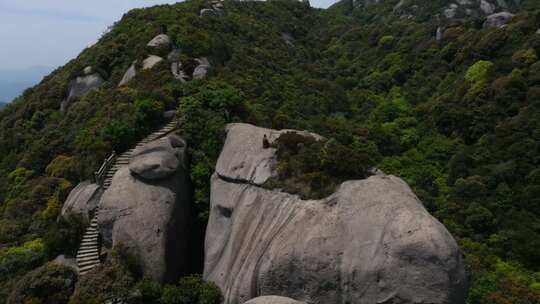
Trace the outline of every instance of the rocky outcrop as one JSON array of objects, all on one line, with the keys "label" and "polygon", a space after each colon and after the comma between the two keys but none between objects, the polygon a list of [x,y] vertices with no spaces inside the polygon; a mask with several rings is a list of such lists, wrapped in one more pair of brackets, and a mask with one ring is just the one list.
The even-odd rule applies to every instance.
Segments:
[{"label": "rocky outcrop", "polygon": [[484,28],[493,27],[504,27],[514,16],[514,14],[507,12],[500,12],[502,13],[498,13],[490,15],[489,15],[483,25]]},{"label": "rocky outcrop", "polygon": [[88,223],[90,220],[90,212],[96,208],[98,204],[101,197],[102,191],[98,185],[90,182],[91,181],[84,181],[76,186],[70,193],[62,208],[61,213],[61,217],[67,217],[71,215],[81,215]]},{"label": "rocky outcrop", "polygon": [[61,112],[65,111],[70,102],[74,99],[81,97],[90,92],[99,88],[105,81],[99,73],[94,73],[92,67],[86,67],[83,71],[84,74],[75,78],[69,85],[68,96],[61,104]]},{"label": "rocky outcrop", "polygon": [[274,168],[276,164],[275,153],[277,149],[271,148],[264,149],[262,142],[265,135],[270,142],[275,141],[280,135],[289,132],[295,132],[305,136],[309,136],[318,140],[322,138],[318,135],[306,131],[286,130],[275,130],[257,127],[247,124],[237,123],[227,125],[226,130],[227,136],[221,153],[216,166],[216,172],[219,176],[251,184],[260,185],[264,184],[269,178],[276,175]]},{"label": "rocky outcrop", "polygon": [[160,57],[155,55],[149,55],[142,63],[142,69],[144,70],[151,69],[159,63],[163,61],[163,58]]},{"label": "rocky outcrop", "polygon": [[186,270],[187,221],[189,208],[189,195],[187,171],[185,161],[185,143],[178,137],[171,135],[137,149],[128,167],[123,167],[114,175],[111,186],[103,195],[98,221],[102,237],[106,247],[112,247],[122,242],[131,254],[136,257],[139,262],[144,275],[161,282],[172,282]]},{"label": "rocky outcrop", "polygon": [[258,297],[250,300],[244,303],[245,304],[307,304],[304,302],[300,302],[293,299],[288,298],[279,296],[261,296],[263,297]]},{"label": "rocky outcrop", "polygon": [[144,179],[154,180],[158,180],[170,177],[178,170],[180,164],[184,164],[183,153],[178,153],[178,149],[182,149],[185,148],[185,142],[176,136],[170,136],[165,142],[161,141],[152,142],[135,150],[129,164],[129,168],[131,173]]},{"label": "rocky outcrop", "polygon": [[172,42],[168,35],[164,34],[160,34],[155,37],[149,42],[148,41],[147,47],[154,48],[168,48],[170,47]]},{"label": "rocky outcrop", "polygon": [[136,63],[135,61],[125,73],[123,77],[118,86],[122,86],[126,85],[129,81],[135,77],[137,73],[136,70]]},{"label": "rocky outcrop", "polygon": [[205,243],[205,261],[204,278],[215,283],[221,288],[226,303],[241,303],[261,295],[279,295],[310,303],[464,303],[466,292],[466,282],[461,253],[455,241],[443,225],[430,215],[405,182],[396,177],[379,173],[366,179],[345,182],[330,197],[320,200],[302,200],[297,196],[275,190],[264,189],[258,185],[273,174],[272,165],[275,160],[272,149],[262,149],[262,138],[265,133],[271,142],[284,131],[269,130],[242,124],[228,125],[226,142],[211,183],[211,208]]},{"label": "rocky outcrop", "polygon": [[194,79],[202,79],[206,78],[209,70],[210,70],[211,66],[209,61],[207,57],[204,57],[195,59],[196,60],[198,64],[195,68],[192,77]]}]

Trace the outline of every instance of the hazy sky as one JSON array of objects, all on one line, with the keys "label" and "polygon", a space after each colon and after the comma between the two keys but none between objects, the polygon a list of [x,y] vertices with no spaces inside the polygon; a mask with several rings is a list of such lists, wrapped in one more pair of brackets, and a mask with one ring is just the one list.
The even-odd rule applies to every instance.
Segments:
[{"label": "hazy sky", "polygon": [[[108,26],[119,19],[124,13],[133,8],[150,6],[158,4],[174,3],[179,1],[152,0],[4,0],[0,0],[0,69],[23,69],[36,66],[47,66],[56,67],[75,57],[84,48],[95,43]],[[327,7],[338,0],[310,0],[313,7]]]}]

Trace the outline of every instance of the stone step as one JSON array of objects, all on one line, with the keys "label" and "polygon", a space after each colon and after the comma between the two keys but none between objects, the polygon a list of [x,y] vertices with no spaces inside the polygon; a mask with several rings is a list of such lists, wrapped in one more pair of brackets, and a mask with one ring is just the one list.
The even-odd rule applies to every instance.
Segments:
[{"label": "stone step", "polygon": [[77,254],[76,258],[77,260],[80,259],[90,257],[99,257],[99,251],[97,250],[94,251],[86,253]]},{"label": "stone step", "polygon": [[91,243],[89,242],[96,243],[98,242],[98,237],[97,235],[95,236],[87,236],[83,237],[82,241],[81,239],[81,244],[86,243]]},{"label": "stone step", "polygon": [[85,247],[87,248],[96,247],[97,249],[98,244],[97,240],[95,240],[90,241],[82,241],[80,246],[81,248]]},{"label": "stone step", "polygon": [[82,267],[86,266],[87,265],[95,264],[99,264],[99,257],[92,257],[94,258],[78,259],[77,260],[77,266]]},{"label": "stone step", "polygon": [[79,272],[82,276],[83,275],[89,272],[94,268],[100,264],[94,264],[92,265],[85,266],[83,267],[79,267]]},{"label": "stone step", "polygon": [[95,256],[91,256],[85,257],[77,258],[77,265],[79,266],[83,266],[94,263],[99,263],[99,255],[93,255]]},{"label": "stone step", "polygon": [[77,255],[95,254],[99,254],[99,248],[96,246],[93,246],[89,247],[81,247],[78,252]]}]

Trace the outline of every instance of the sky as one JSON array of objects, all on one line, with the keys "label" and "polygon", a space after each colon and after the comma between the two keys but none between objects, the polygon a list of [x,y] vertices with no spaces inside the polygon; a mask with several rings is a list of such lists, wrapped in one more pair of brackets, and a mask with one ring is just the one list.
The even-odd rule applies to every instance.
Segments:
[{"label": "sky", "polygon": [[[121,17],[124,13],[133,8],[152,6],[158,4],[174,3],[179,1],[149,0],[93,0],[89,1],[77,0],[0,0],[0,70],[27,69],[37,67],[57,67],[76,57],[84,48],[95,43],[106,29]],[[311,6],[325,8],[338,0],[311,0]]]}]

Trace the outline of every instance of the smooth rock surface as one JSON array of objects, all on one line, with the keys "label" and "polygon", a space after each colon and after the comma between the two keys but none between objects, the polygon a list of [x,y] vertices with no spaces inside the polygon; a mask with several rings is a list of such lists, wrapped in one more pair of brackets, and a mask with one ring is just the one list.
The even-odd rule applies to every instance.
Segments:
[{"label": "smooth rock surface", "polygon": [[304,302],[300,302],[293,299],[279,296],[262,296],[250,300],[244,303],[245,304],[307,304]]},{"label": "smooth rock surface", "polygon": [[129,81],[135,77],[137,73],[136,70],[136,63],[133,63],[123,76],[123,77],[118,86],[121,86],[126,85]]},{"label": "smooth rock surface", "polygon": [[160,34],[155,37],[149,42],[148,42],[147,46],[153,48],[162,48],[169,47],[171,44],[171,40],[169,36],[165,34]]},{"label": "smooth rock surface", "polygon": [[162,61],[163,61],[163,58],[160,57],[155,55],[151,55],[145,59],[142,64],[142,69],[145,70],[153,68],[155,66]]},{"label": "smooth rock surface", "polygon": [[480,9],[485,15],[489,15],[494,13],[496,8],[497,7],[493,4],[492,4],[485,0],[481,0],[480,3]]},{"label": "smooth rock surface", "polygon": [[87,75],[78,77],[71,82],[69,87],[68,96],[61,104],[61,111],[64,112],[69,104],[74,98],[78,98],[83,96],[88,93],[99,88],[105,81],[98,73]]},{"label": "smooth rock surface", "polygon": [[310,136],[318,140],[322,138],[315,134],[303,131],[289,130],[275,130],[257,127],[249,124],[237,123],[226,125],[226,130],[227,136],[223,148],[216,165],[216,173],[221,176],[254,184],[261,185],[265,183],[269,178],[276,175],[274,168],[276,164],[275,157],[276,148],[263,149],[263,138],[266,135],[270,143],[274,142],[281,134],[288,132],[295,132],[305,136]]},{"label": "smooth rock surface", "polygon": [[490,15],[489,15],[483,25],[484,28],[493,27],[502,27],[506,25],[514,16],[514,14],[507,12],[500,12],[502,13],[498,13]]},{"label": "smooth rock surface", "polygon": [[[467,288],[462,256],[456,242],[443,225],[430,215],[405,182],[398,178],[381,173],[362,180],[344,182],[331,197],[320,200],[302,200],[297,196],[275,190],[267,190],[247,181],[258,176],[256,168],[272,160],[271,152],[260,149],[263,134],[274,139],[279,131],[265,129],[243,124],[228,125],[226,142],[216,170],[222,177],[214,174],[211,184],[211,208],[205,243],[205,259],[204,278],[217,284],[221,289],[226,303],[241,303],[261,295],[280,295],[308,303],[454,303],[465,303]],[[262,158],[259,153],[267,153]],[[263,165],[261,171],[268,170]],[[269,176],[267,171],[262,177]]]},{"label": "smooth rock surface", "polygon": [[153,180],[157,180],[170,177],[172,175],[177,171],[179,166],[184,163],[183,157],[184,155],[185,142],[178,137],[173,135],[150,143],[134,150],[133,155],[130,161],[129,166],[130,171],[134,174],[145,179]]},{"label": "smooth rock surface", "polygon": [[[185,169],[187,164],[181,163],[174,174],[159,180],[146,180],[132,174],[129,167],[123,167],[114,176],[110,188],[103,194],[98,222],[105,247],[110,248],[120,243],[124,244],[132,255],[139,261],[143,274],[159,282],[175,282],[181,274],[185,274],[187,267],[187,262],[188,228],[190,191],[188,187],[188,173]],[[179,159],[184,160],[185,148],[180,148],[178,144],[174,144],[176,155],[182,155]],[[147,158],[158,158],[162,153],[158,150],[154,155],[149,151],[145,152]]]},{"label": "smooth rock surface", "polygon": [[194,59],[198,62],[198,64],[194,70],[192,77],[194,79],[203,79],[207,77],[208,72],[211,67],[209,60],[205,57],[201,57],[203,58]]},{"label": "smooth rock surface", "polygon": [[87,221],[89,221],[89,217],[90,211],[96,208],[98,204],[101,197],[102,191],[98,185],[90,182],[91,181],[84,181],[79,184],[71,191],[62,208],[61,212],[61,216],[65,218],[71,215],[78,215],[82,216]]},{"label": "smooth rock surface", "polygon": [[76,97],[80,97],[91,91],[96,89],[103,84],[104,80],[98,73],[94,73],[86,76],[79,76],[71,83],[68,98],[69,99]]}]

